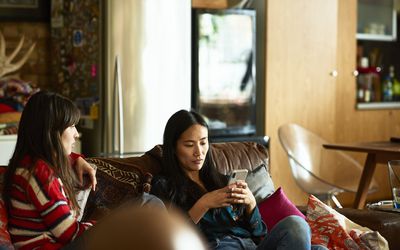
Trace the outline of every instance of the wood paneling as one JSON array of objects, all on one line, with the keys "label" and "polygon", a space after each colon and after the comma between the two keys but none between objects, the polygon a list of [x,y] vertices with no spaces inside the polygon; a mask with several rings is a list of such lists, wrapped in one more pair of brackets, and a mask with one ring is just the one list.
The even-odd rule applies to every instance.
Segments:
[{"label": "wood paneling", "polygon": [[286,0],[269,0],[267,5],[266,80],[266,130],[271,139],[270,147],[271,151],[272,176],[277,187],[282,186],[289,198],[297,204],[305,204],[307,196],[295,183],[290,170],[287,157],[280,144],[277,134],[279,126],[291,122],[297,123],[319,134],[329,140],[333,140],[335,127],[335,85],[336,79],[328,74],[336,68],[337,15],[337,0],[300,0],[296,1]]}]

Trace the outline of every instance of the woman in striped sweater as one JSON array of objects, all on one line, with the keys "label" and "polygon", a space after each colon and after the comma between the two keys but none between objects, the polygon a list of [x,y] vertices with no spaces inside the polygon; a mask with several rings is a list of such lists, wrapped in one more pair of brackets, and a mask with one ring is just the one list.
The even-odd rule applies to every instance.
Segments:
[{"label": "woman in striped sweater", "polygon": [[[149,246],[142,249],[175,249],[165,244],[191,244],[192,250],[195,242],[185,239],[181,242],[176,240],[182,235],[182,227],[186,230],[185,237],[191,232],[197,236],[193,229],[186,224],[178,227],[174,216],[170,218],[162,201],[153,195],[145,194],[137,200],[128,201],[92,229],[86,230],[93,226],[92,222],[77,221],[80,209],[75,195],[77,190],[82,188],[82,177],[86,172],[90,177],[93,191],[96,185],[95,170],[80,156],[72,152],[78,133],[75,127],[79,120],[80,114],[76,106],[68,99],[60,95],[46,91],[42,91],[33,95],[27,103],[21,116],[16,147],[8,166],[5,178],[3,197],[8,210],[8,228],[14,246],[18,249],[100,249],[109,249],[107,245],[112,245],[116,242],[125,246]],[[142,235],[152,232],[161,236],[157,241],[152,241]],[[163,221],[167,225],[159,226],[159,220]],[[142,211],[140,206],[146,206]]]},{"label": "woman in striped sweater", "polygon": [[[54,93],[43,91],[35,94],[30,98],[21,116],[16,147],[8,166],[5,178],[4,199],[8,209],[9,225],[9,230],[14,246],[20,249],[58,249],[68,244],[92,226],[92,222],[81,222],[76,219],[79,214],[79,207],[75,197],[75,193],[81,182],[83,173],[87,173],[91,178],[92,189],[94,190],[96,185],[95,172],[85,160],[79,155],[72,153],[75,142],[79,135],[75,127],[80,118],[79,109],[68,99]],[[76,180],[78,174],[80,181]]]}]

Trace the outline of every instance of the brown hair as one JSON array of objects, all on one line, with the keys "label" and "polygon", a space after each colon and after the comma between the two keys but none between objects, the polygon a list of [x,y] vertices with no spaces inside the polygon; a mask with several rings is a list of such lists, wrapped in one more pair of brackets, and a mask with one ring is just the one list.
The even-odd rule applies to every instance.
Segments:
[{"label": "brown hair", "polygon": [[16,169],[21,166],[21,160],[27,156],[31,157],[32,163],[28,170],[32,173],[35,169],[35,164],[37,160],[44,160],[54,172],[53,178],[59,177],[63,183],[66,194],[71,202],[72,209],[79,211],[79,207],[75,195],[75,187],[77,187],[77,182],[74,171],[70,166],[69,156],[66,153],[62,143],[61,136],[65,129],[79,122],[80,114],[79,110],[72,101],[58,94],[46,91],[40,91],[32,96],[28,101],[22,113],[19,124],[17,142],[12,158],[11,158],[5,175],[4,196],[7,207],[9,208],[10,202],[9,194],[12,184],[12,177],[15,173]]}]

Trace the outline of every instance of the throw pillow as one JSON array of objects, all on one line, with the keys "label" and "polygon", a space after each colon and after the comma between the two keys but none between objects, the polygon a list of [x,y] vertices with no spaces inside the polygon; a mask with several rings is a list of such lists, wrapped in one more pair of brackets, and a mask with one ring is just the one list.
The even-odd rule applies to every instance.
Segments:
[{"label": "throw pillow", "polygon": [[363,227],[353,222],[346,217],[322,202],[314,196],[310,195],[308,200],[307,215],[306,219],[311,228],[312,234],[311,244],[315,244],[322,245],[330,249],[389,249],[388,243],[377,231],[373,231],[369,228]]},{"label": "throw pillow", "polygon": [[246,181],[256,200],[257,204],[259,203],[271,195],[274,191],[275,190],[273,182],[265,164],[262,164],[253,170],[249,172],[247,176]]},{"label": "throw pillow", "polygon": [[97,180],[96,192],[90,192],[83,215],[82,221],[94,219],[94,215],[99,213],[100,210],[102,215],[107,211],[123,204],[124,202],[137,199],[143,191],[143,182],[144,176],[140,170],[132,167],[129,172],[118,168],[116,164],[111,164],[105,161],[108,159],[87,158],[88,162],[97,166],[96,176]]},{"label": "throw pillow", "polygon": [[11,241],[9,233],[7,229],[8,220],[7,215],[7,211],[4,202],[2,198],[3,187],[4,183],[3,182],[4,174],[6,170],[6,168],[2,167],[0,167],[0,249],[14,249],[12,244]]},{"label": "throw pillow", "polygon": [[259,204],[258,205],[259,210],[262,218],[266,225],[269,231],[272,230],[275,225],[280,221],[288,216],[295,215],[300,217],[305,218],[305,217],[297,208],[286,196],[281,187],[279,187],[273,194]]}]

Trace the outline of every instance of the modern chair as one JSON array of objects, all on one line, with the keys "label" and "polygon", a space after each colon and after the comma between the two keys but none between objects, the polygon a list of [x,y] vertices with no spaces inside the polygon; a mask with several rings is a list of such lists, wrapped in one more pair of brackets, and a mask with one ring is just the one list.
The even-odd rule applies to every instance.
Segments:
[{"label": "modern chair", "polygon": [[[278,134],[282,147],[287,153],[292,174],[298,186],[307,193],[312,194],[329,204],[332,200],[337,207],[342,207],[335,195],[342,192],[351,192],[355,193],[357,190],[363,167],[354,159],[348,155],[342,152],[324,149],[322,145],[328,142],[312,132],[296,124],[287,124],[279,127]],[[372,180],[369,192],[377,191],[377,186],[375,180]]]},{"label": "modern chair", "polygon": [[390,185],[393,197],[394,207],[396,208],[400,208],[400,160],[392,160],[388,162],[388,173],[389,175]]}]

